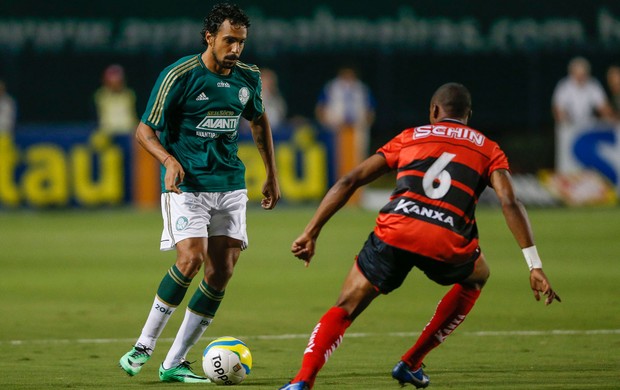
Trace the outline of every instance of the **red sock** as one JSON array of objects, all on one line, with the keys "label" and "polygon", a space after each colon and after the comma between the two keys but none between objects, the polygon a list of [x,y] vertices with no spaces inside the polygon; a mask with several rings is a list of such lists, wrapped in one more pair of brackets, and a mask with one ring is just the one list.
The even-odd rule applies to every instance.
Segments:
[{"label": "red sock", "polygon": [[347,313],[344,309],[337,307],[333,307],[326,312],[315,327],[310,337],[308,345],[304,352],[301,369],[291,382],[306,381],[311,388],[319,371],[323,366],[331,355],[340,344],[343,338],[344,333],[351,323]]},{"label": "red sock", "polygon": [[453,332],[464,320],[466,316],[474,305],[481,292],[480,290],[466,288],[459,284],[455,284],[451,290],[442,298],[437,307],[434,315],[425,327],[414,346],[410,349],[402,356],[401,360],[407,363],[414,370],[420,367],[425,356],[433,349],[443,342],[447,336]]}]

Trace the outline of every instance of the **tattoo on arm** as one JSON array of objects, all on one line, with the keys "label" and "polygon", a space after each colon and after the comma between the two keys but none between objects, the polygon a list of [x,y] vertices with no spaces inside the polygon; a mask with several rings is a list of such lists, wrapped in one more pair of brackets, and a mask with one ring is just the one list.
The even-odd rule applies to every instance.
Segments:
[{"label": "tattoo on arm", "polygon": [[258,149],[264,150],[265,148],[264,135],[262,134],[257,134],[255,137],[255,143]]}]

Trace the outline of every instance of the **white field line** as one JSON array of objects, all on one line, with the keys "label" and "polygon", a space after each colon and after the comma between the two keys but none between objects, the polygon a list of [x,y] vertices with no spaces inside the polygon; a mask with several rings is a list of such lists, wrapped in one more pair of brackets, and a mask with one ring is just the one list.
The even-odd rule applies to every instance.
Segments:
[{"label": "white field line", "polygon": [[[592,330],[525,330],[503,331],[493,331],[461,332],[456,334],[473,337],[487,337],[498,336],[502,337],[519,336],[591,335],[607,335],[620,334],[620,329],[594,329]],[[92,339],[50,339],[28,340],[14,340],[0,341],[0,345],[37,345],[70,344],[92,344],[133,343],[136,339],[122,338],[96,338]],[[398,332],[376,333],[358,333],[352,332],[346,334],[345,337],[350,338],[391,337],[417,337],[420,332]],[[309,334],[290,334],[268,335],[257,335],[237,336],[245,340],[276,340],[307,339],[309,336]],[[173,338],[161,338],[158,340],[172,342]]]}]

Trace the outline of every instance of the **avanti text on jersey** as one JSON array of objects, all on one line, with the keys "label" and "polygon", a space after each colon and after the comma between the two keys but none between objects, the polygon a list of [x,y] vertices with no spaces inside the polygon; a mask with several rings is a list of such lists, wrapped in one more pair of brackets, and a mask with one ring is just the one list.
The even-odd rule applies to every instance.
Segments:
[{"label": "avanti text on jersey", "polygon": [[231,132],[236,130],[239,122],[239,116],[207,116],[200,122],[196,128],[201,130],[219,132]]}]

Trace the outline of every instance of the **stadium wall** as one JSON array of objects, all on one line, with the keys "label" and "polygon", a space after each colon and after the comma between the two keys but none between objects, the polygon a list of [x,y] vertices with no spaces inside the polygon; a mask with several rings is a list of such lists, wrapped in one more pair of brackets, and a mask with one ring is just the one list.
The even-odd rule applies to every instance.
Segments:
[{"label": "stadium wall", "polygon": [[[376,121],[372,128],[371,151],[377,148],[403,129],[426,122],[429,97],[439,84],[449,81],[463,82],[471,89],[474,99],[473,125],[501,144],[508,155],[515,174],[530,174],[555,167],[554,127],[550,110],[551,95],[558,80],[565,76],[567,62],[576,55],[583,55],[591,61],[594,76],[602,80],[607,66],[620,61],[620,2],[604,0],[591,2],[554,0],[489,3],[485,1],[447,2],[433,0],[405,1],[360,2],[355,0],[298,2],[238,0],[252,18],[249,39],[243,57],[243,61],[274,69],[279,77],[281,90],[289,106],[289,118],[303,118],[313,126],[314,107],[321,88],[342,64],[355,65],[378,101]],[[102,71],[112,62],[125,66],[129,85],[136,91],[138,114],[142,112],[155,79],[163,68],[183,55],[202,50],[199,34],[204,16],[213,3],[191,0],[172,5],[162,0],[124,1],[48,3],[34,0],[16,1],[0,5],[0,76],[18,103],[18,126],[13,140],[20,159],[34,154],[26,152],[45,141],[46,132],[57,134],[67,131],[80,139],[75,143],[93,149],[89,136],[95,116],[92,94],[99,85]],[[16,184],[24,203],[23,167],[11,171],[12,162],[1,156],[4,160],[0,170],[10,173],[8,183]],[[69,169],[73,147],[62,146],[62,154]],[[126,202],[134,191],[127,182],[121,199]],[[31,132],[33,126],[62,130]],[[70,197],[69,204],[83,201]],[[12,187],[0,185],[1,193]],[[249,184],[259,180],[249,177]],[[610,166],[607,155],[602,158]]]},{"label": "stadium wall", "polygon": [[[278,73],[282,91],[289,104],[289,115],[311,118],[320,89],[341,64],[355,64],[378,100],[377,120],[373,128],[373,144],[377,146],[401,129],[426,120],[429,95],[445,81],[460,81],[469,86],[474,96],[474,122],[492,137],[526,132],[543,142],[553,139],[550,99],[554,86],[566,73],[566,64],[574,55],[584,55],[592,61],[594,75],[602,80],[607,65],[617,61],[620,48],[620,3],[616,1],[543,1],[501,2],[491,7],[483,0],[463,2],[441,2],[426,0],[411,2],[386,0],[377,8],[376,3],[347,0],[336,2],[299,2],[263,1],[259,3],[240,0],[252,18],[249,39],[243,57],[244,61],[273,69]],[[142,111],[159,71],[183,55],[203,50],[199,38],[203,18],[212,3],[189,1],[172,5],[161,0],[147,2],[111,0],[105,2],[48,4],[31,0],[4,3],[0,15],[0,74],[19,103],[21,123],[67,123],[93,120],[92,94],[99,84],[102,70],[110,63],[120,63],[125,67],[129,83],[138,96],[138,111]],[[547,166],[554,164],[551,156],[540,163]]]},{"label": "stadium wall", "polygon": [[[0,207],[5,209],[25,207],[39,208],[90,207],[102,207],[132,204],[143,207],[159,207],[160,179],[159,168],[151,156],[142,152],[131,136],[119,136],[111,137],[93,130],[93,126],[55,126],[33,126],[12,137],[0,133]],[[320,199],[334,179],[335,170],[332,134],[320,131],[308,125],[300,125],[274,137],[280,184],[284,202],[296,204]],[[246,182],[250,199],[255,202],[262,198],[262,186],[265,176],[262,160],[248,132],[240,133],[239,154],[246,167]]]}]

